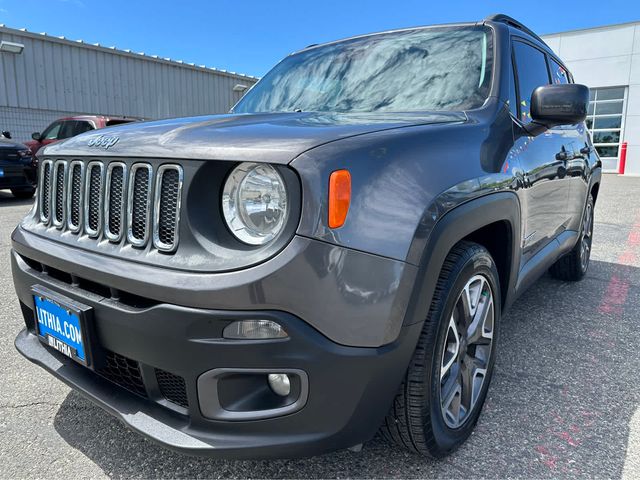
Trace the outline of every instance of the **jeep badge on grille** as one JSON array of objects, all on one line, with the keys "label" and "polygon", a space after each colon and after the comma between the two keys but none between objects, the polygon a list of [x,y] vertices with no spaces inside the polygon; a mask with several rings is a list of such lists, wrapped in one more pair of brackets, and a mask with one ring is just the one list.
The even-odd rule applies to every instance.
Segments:
[{"label": "jeep badge on grille", "polygon": [[90,147],[100,147],[106,149],[108,149],[113,146],[119,141],[119,137],[115,136],[100,135],[93,138],[86,144]]}]

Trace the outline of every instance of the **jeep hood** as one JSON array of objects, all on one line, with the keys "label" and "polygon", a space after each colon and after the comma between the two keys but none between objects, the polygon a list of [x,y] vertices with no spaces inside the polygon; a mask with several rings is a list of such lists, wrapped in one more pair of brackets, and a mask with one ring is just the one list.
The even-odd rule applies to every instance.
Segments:
[{"label": "jeep hood", "polygon": [[[125,124],[86,133],[46,147],[44,155],[114,156],[164,158],[214,159],[236,161],[254,161],[286,164],[305,151],[326,143],[353,136],[379,131],[417,125],[463,122],[468,118],[463,112],[422,113],[337,114],[317,113],[277,113],[217,115]],[[101,135],[108,138],[98,139]]]}]

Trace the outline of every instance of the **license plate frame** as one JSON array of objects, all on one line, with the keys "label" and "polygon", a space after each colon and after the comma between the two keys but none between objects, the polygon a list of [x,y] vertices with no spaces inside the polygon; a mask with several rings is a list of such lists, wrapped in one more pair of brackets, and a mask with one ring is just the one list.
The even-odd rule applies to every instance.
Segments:
[{"label": "license plate frame", "polygon": [[[40,285],[36,285],[31,288],[34,304],[34,319],[36,336],[44,345],[57,351],[78,363],[86,367],[93,369],[95,363],[92,355],[94,351],[90,326],[92,317],[93,309],[89,306],[83,304]],[[77,322],[80,330],[82,351],[82,355],[78,355],[77,349],[67,341],[59,336],[44,332],[40,325],[38,304],[47,302],[65,311],[71,320],[73,316],[77,317]],[[60,347],[60,343],[68,348]],[[45,307],[43,310],[47,311]]]}]

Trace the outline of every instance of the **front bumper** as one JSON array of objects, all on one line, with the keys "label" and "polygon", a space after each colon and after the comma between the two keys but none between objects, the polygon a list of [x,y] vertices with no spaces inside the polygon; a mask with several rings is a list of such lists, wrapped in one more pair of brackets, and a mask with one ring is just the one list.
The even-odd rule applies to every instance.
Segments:
[{"label": "front bumper", "polygon": [[[396,345],[379,350],[331,346],[339,351],[324,350],[317,344],[314,351],[300,350],[294,345],[313,345],[313,339],[293,343],[276,359],[261,359],[265,349],[257,348],[250,355],[242,355],[248,365],[279,365],[285,356],[287,365],[294,361],[298,369],[303,362],[309,370],[310,392],[307,404],[300,411],[287,416],[265,420],[236,422],[226,421],[213,421],[202,417],[197,405],[190,405],[187,414],[179,413],[159,401],[137,395],[119,387],[84,367],[45,347],[28,328],[21,331],[14,342],[18,351],[29,360],[42,367],[135,431],[163,446],[184,454],[231,458],[289,458],[315,455],[360,444],[373,437],[388,410],[413,351],[411,338],[419,334],[419,326],[413,325],[403,335],[403,340]],[[196,396],[194,379],[187,377],[188,397]],[[306,357],[304,362],[299,361],[300,354]],[[141,364],[141,368],[149,369],[149,365]]]},{"label": "front bumper", "polygon": [[[200,273],[156,267],[120,258],[100,254],[100,246],[87,237],[74,238],[78,247],[71,247],[18,227],[12,233],[12,247],[17,254],[105,288],[113,288],[139,298],[164,303],[205,309],[228,310],[283,310],[300,318],[330,339],[341,345],[375,347],[390,343],[397,338],[404,321],[418,269],[414,266],[403,262],[357,251],[296,235],[281,252],[267,261],[249,268],[218,273]],[[70,232],[64,232],[64,236],[75,236]]]},{"label": "front bumper", "polygon": [[[260,308],[233,310],[185,306],[128,295],[111,297],[115,287],[86,280],[66,282],[65,272],[86,273],[87,262],[82,261],[82,266],[66,264],[53,250],[32,250],[14,237],[12,260],[13,277],[27,326],[16,338],[16,348],[28,359],[44,368],[140,433],[170,448],[185,453],[239,458],[294,457],[317,454],[362,443],[373,436],[388,410],[412,355],[422,325],[400,326],[394,340],[378,347],[346,346],[332,340],[298,316],[286,311],[296,300],[284,303],[282,309]],[[198,380],[206,372],[224,368],[281,371],[292,369],[304,372],[308,383],[308,395],[302,408],[287,415],[263,419],[234,421],[213,419],[206,416]],[[140,385],[134,388],[129,384],[86,368],[42,345],[35,335],[31,287],[40,285],[93,308],[93,327],[99,351],[131,362],[127,368],[138,368]],[[277,320],[289,334],[289,338],[269,341],[230,341],[221,338],[222,329],[233,320],[256,317]],[[184,401],[162,389],[159,371],[184,381]],[[308,309],[327,312],[323,290],[304,298]],[[301,259],[310,256],[309,244],[335,252],[337,247],[304,239]],[[158,283],[158,290],[171,284],[171,277],[148,276]],[[348,326],[351,319],[347,316],[330,319]],[[174,284],[177,292],[188,290],[189,284]],[[127,269],[129,282],[135,276],[137,267]],[[377,295],[370,302],[380,302],[384,307],[384,301]],[[102,268],[106,272],[111,268],[109,259]],[[294,290],[289,294],[297,297],[300,293]],[[254,296],[257,303],[266,299]],[[43,272],[37,266],[47,265]],[[285,264],[296,263],[290,258]]]}]

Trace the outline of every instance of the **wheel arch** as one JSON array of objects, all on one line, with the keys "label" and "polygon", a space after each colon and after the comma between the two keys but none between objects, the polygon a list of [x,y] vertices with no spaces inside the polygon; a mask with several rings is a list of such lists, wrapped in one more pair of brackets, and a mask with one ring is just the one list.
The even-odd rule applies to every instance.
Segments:
[{"label": "wheel arch", "polygon": [[462,240],[473,241],[482,245],[490,252],[495,261],[500,277],[501,298],[503,309],[513,302],[515,294],[515,284],[518,274],[520,254],[520,205],[517,195],[513,192],[499,192],[471,200],[446,213],[435,225],[422,252],[418,272],[405,318],[404,324],[409,325],[423,321],[431,303],[438,279],[445,259],[453,247]]}]

